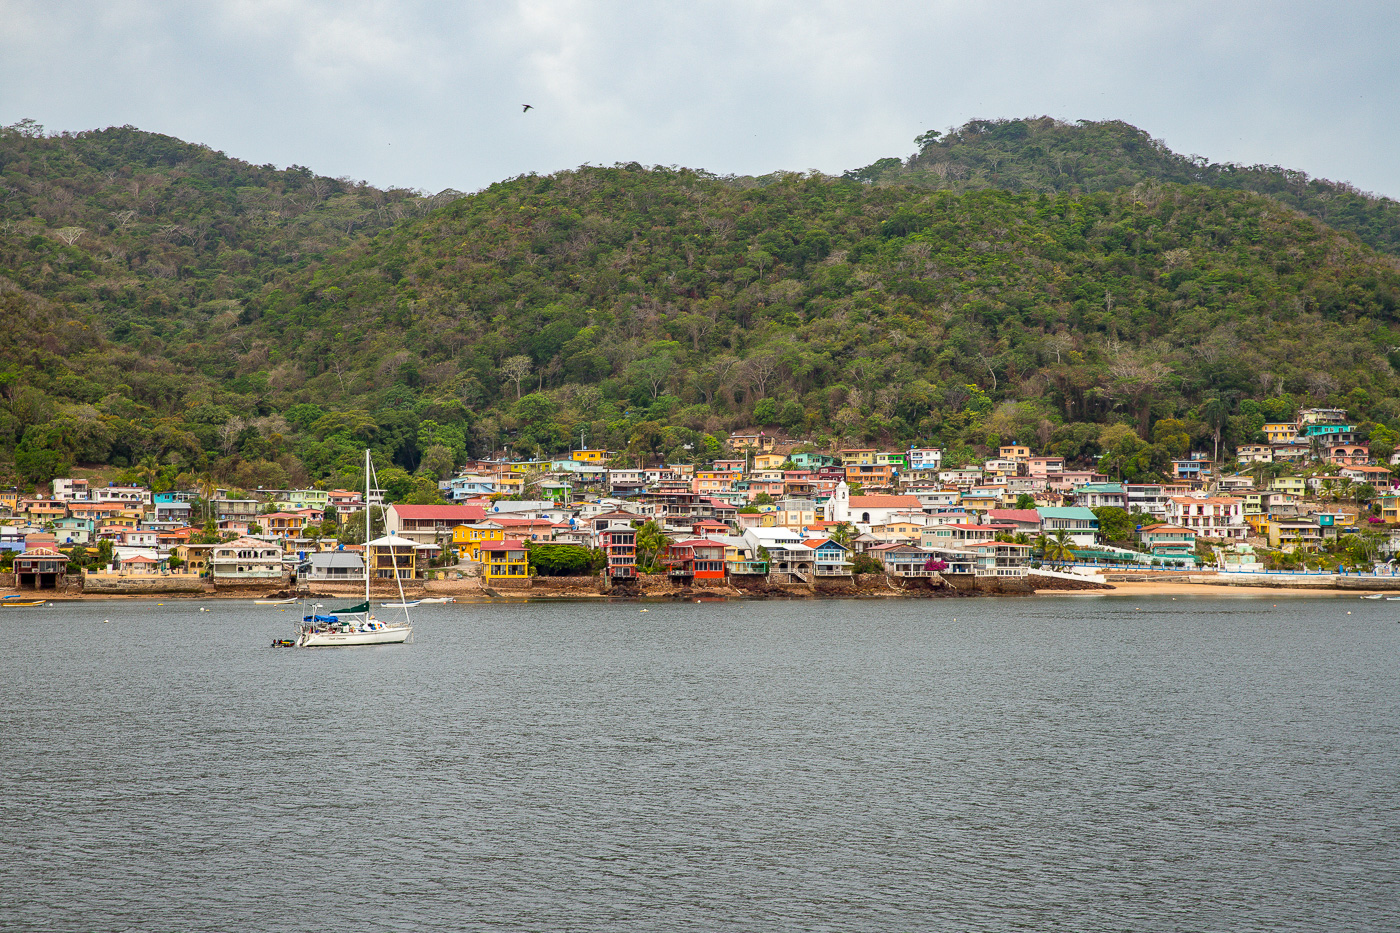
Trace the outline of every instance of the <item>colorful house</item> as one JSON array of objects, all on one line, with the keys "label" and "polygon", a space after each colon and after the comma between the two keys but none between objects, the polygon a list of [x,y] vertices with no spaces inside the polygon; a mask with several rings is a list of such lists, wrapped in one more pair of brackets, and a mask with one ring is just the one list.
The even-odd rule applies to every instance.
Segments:
[{"label": "colorful house", "polygon": [[803,543],[814,551],[814,567],[813,572],[816,577],[835,578],[850,578],[853,574],[853,568],[849,561],[849,548],[829,537],[807,539]]},{"label": "colorful house", "polygon": [[476,523],[459,525],[453,528],[452,547],[456,550],[459,560],[479,561],[479,546],[485,542],[505,540],[505,533],[502,526],[492,521],[484,521]]},{"label": "colorful house", "polygon": [[525,545],[522,541],[511,539],[482,542],[478,549],[482,557],[482,568],[483,578],[489,582],[495,580],[519,580],[528,578],[528,552]]},{"label": "colorful house", "polygon": [[680,580],[723,580],[725,572],[725,553],[726,545],[722,542],[701,538],[695,538],[676,542],[667,548],[663,560],[671,577]]}]

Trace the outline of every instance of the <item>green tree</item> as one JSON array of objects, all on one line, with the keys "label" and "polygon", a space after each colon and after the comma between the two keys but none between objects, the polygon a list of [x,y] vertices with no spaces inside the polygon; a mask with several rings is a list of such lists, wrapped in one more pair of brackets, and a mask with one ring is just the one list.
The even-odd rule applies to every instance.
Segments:
[{"label": "green tree", "polygon": [[636,538],[636,558],[639,572],[649,574],[662,572],[664,568],[662,557],[672,541],[654,520],[648,520],[638,527]]},{"label": "green tree", "polygon": [[1056,564],[1063,564],[1073,561],[1074,557],[1070,535],[1066,529],[1058,529],[1047,541],[1044,550],[1046,560]]}]

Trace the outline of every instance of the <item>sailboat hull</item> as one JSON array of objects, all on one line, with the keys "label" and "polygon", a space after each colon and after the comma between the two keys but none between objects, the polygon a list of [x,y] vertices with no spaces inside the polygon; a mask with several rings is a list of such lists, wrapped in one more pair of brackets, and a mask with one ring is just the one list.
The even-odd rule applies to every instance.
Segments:
[{"label": "sailboat hull", "polygon": [[412,632],[412,626],[404,626],[387,626],[378,630],[362,632],[306,632],[298,640],[298,647],[326,647],[353,646],[404,643]]}]

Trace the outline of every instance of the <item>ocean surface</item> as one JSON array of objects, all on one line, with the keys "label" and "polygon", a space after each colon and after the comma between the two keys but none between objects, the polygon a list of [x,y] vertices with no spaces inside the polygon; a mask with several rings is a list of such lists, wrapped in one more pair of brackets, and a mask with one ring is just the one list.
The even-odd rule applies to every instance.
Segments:
[{"label": "ocean surface", "polygon": [[272,650],[270,640],[290,634],[293,612],[241,602],[88,602],[0,612],[0,931],[561,930],[1352,931],[1400,929],[1400,603],[1339,598],[1098,597],[975,600],[455,605],[419,608],[414,643],[364,649]]}]

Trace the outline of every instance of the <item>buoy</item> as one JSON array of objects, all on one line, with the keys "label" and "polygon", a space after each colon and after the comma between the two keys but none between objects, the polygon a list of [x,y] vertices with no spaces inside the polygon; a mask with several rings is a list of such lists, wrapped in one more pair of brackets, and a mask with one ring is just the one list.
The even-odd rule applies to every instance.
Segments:
[{"label": "buoy", "polygon": [[104,619],[103,622],[105,624],[109,622],[111,620],[107,619]]},{"label": "buoy", "polygon": [[1347,611],[1347,613],[1345,613],[1349,615],[1352,614],[1351,611]]},{"label": "buoy", "polygon": [[650,610],[643,608],[645,609],[641,609],[640,612],[647,612]]}]

